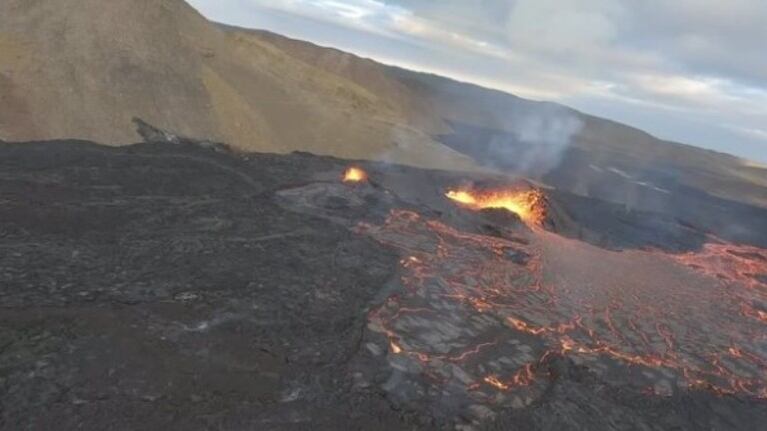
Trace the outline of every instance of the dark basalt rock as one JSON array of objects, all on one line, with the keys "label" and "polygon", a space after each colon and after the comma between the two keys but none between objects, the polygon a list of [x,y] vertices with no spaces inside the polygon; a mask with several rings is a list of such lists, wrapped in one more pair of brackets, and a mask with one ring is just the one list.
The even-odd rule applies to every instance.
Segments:
[{"label": "dark basalt rock", "polygon": [[[480,425],[461,422],[435,406],[398,404],[386,395],[381,385],[403,385],[403,399],[418,398],[420,387],[397,381],[388,369],[379,368],[387,353],[364,339],[371,308],[387,297],[401,257],[390,248],[354,232],[359,223],[380,223],[394,207],[412,210],[458,229],[496,235],[524,244],[518,219],[509,213],[464,211],[442,201],[440,185],[458,183],[460,175],[392,166],[397,175],[434,179],[440,186],[420,192],[416,201],[406,189],[386,186],[387,166],[363,164],[381,184],[349,187],[334,180],[349,162],[305,153],[286,155],[233,154],[218,144],[184,138],[136,121],[145,143],[115,149],[75,140],[18,144],[0,143],[0,311],[0,429],[158,429],[175,430],[218,429],[335,430],[456,429],[588,429],[757,429],[767,422],[765,402],[692,391],[661,397],[607,384],[566,358],[552,357],[535,372],[550,374],[546,392],[533,402],[492,415],[477,407],[474,417],[486,417]],[[695,232],[648,213],[620,214],[615,207],[551,191],[555,230],[577,236],[589,232],[608,247],[637,247],[651,244],[692,249],[702,243]],[[530,255],[510,248],[505,256],[519,265],[527,265]],[[401,367],[408,373],[418,366],[412,360]]]},{"label": "dark basalt rock", "polygon": [[527,265],[531,257],[528,253],[520,250],[508,249],[506,252],[506,256],[512,261],[520,265]]}]

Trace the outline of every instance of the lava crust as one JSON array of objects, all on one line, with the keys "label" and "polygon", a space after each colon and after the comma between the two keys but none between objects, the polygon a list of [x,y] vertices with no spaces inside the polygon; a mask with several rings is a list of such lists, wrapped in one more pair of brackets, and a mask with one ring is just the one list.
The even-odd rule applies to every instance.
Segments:
[{"label": "lava crust", "polygon": [[[487,184],[489,178],[309,155],[233,154],[224,146],[159,135],[158,141],[114,149],[86,142],[0,143],[0,234],[5,252],[0,255],[0,429],[328,429],[591,429],[755,429],[767,422],[767,252],[757,244],[728,243],[727,233],[698,229],[706,220],[637,211],[507,178],[492,178],[492,184],[537,191],[545,203],[546,217],[542,224],[493,206],[463,205],[445,195],[467,184]],[[362,171],[346,182],[350,166]]]}]

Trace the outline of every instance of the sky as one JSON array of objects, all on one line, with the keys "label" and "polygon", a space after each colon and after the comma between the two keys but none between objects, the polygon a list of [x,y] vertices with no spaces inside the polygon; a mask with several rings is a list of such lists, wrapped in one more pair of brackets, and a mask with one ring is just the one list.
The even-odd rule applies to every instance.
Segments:
[{"label": "sky", "polygon": [[415,70],[430,72],[506,91],[525,98],[558,102],[588,113],[632,125],[664,139],[696,145],[767,164],[767,3],[760,0],[310,0],[188,0],[195,7],[212,20],[250,28],[260,28]]}]

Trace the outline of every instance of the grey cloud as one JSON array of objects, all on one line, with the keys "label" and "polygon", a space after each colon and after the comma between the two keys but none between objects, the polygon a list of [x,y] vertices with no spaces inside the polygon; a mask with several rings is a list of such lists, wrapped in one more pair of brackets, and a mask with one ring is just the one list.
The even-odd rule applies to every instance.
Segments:
[{"label": "grey cloud", "polygon": [[767,39],[767,5],[761,0],[643,0],[483,0],[467,1],[451,0],[438,2],[418,0],[387,0],[388,3],[406,7],[443,25],[452,25],[459,29],[469,29],[477,38],[498,41],[500,34],[505,34],[508,45],[516,49],[538,51],[553,48],[562,53],[573,49],[578,53],[601,47],[641,52],[648,51],[687,72],[747,80],[754,85],[767,86],[767,58],[764,54],[764,43]]}]

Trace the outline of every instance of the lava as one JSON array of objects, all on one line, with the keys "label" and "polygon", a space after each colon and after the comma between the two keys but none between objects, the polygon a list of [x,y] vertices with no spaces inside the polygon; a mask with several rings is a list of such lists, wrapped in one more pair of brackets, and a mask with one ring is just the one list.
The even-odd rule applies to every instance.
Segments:
[{"label": "lava", "polygon": [[343,176],[342,181],[346,183],[355,183],[364,182],[368,180],[368,175],[365,171],[360,168],[356,167],[350,167],[345,170]]},{"label": "lava", "polygon": [[[722,287],[722,291],[728,301],[739,304],[739,310],[741,315],[767,325],[767,251],[753,246],[729,244],[717,238],[712,238],[713,242],[706,244],[702,251],[669,256],[695,271],[702,273],[718,281]],[[745,286],[747,290],[735,289],[730,289],[731,285]]]},{"label": "lava", "polygon": [[483,380],[488,384],[497,388],[501,390],[506,390],[510,389],[510,386],[504,383],[496,376],[486,376]]},{"label": "lava", "polygon": [[[369,314],[372,330],[384,336],[392,353],[415,362],[424,376],[437,376],[433,381],[444,383],[458,375],[468,396],[478,401],[491,396],[488,391],[542,390],[547,373],[538,370],[550,355],[568,356],[602,364],[594,369],[603,369],[610,364],[643,369],[636,384],[651,387],[648,393],[666,393],[651,388],[659,379],[671,379],[676,385],[706,389],[718,394],[743,394],[767,399],[767,362],[759,346],[765,342],[762,304],[767,303],[759,275],[767,273],[767,250],[714,244],[697,253],[674,255],[652,250],[612,252],[540,230],[530,232],[530,244],[464,232],[411,211],[393,210],[381,226],[362,223],[355,229],[400,253],[402,289]],[[447,196],[473,209],[500,207],[520,211],[529,224],[541,195],[454,190]],[[509,250],[526,253],[531,258],[522,264],[509,258]],[[690,267],[696,274],[680,275],[680,264]]]},{"label": "lava", "polygon": [[402,348],[395,343],[394,341],[390,341],[390,348],[393,354],[398,354],[402,352]]},{"label": "lava", "polygon": [[527,223],[536,226],[542,225],[546,217],[545,200],[543,193],[537,189],[525,190],[504,189],[488,190],[457,189],[447,191],[446,196],[450,199],[466,207],[474,210],[489,209],[505,209],[516,214]]},{"label": "lava", "polygon": [[707,243],[701,251],[671,256],[675,259],[693,269],[726,282],[738,282],[752,289],[761,289],[767,292],[767,251],[753,246],[729,244],[717,238],[712,238],[713,242]]}]

